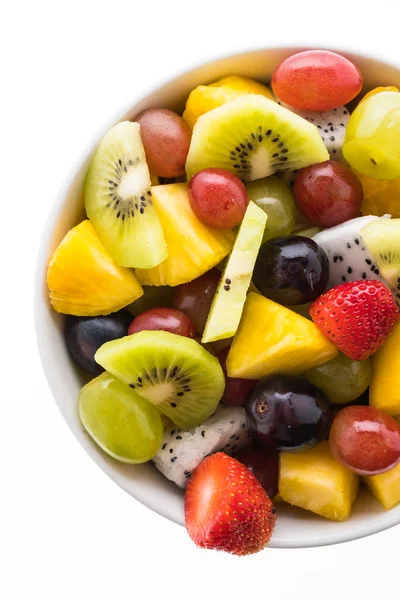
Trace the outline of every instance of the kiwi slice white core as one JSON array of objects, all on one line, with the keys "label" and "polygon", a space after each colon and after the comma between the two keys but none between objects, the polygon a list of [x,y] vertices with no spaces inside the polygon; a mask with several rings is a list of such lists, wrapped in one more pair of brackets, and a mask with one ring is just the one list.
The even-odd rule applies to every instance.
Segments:
[{"label": "kiwi slice white core", "polygon": [[[126,173],[122,173],[118,188],[119,195],[125,203],[123,207],[130,203],[137,193],[137,190],[145,191],[148,198],[151,197],[151,191],[149,190],[148,177],[148,170],[146,164],[138,162],[135,167],[134,165],[128,165],[131,167]],[[140,200],[140,204],[145,204],[147,200]],[[115,182],[113,182],[111,186],[115,186]]]}]

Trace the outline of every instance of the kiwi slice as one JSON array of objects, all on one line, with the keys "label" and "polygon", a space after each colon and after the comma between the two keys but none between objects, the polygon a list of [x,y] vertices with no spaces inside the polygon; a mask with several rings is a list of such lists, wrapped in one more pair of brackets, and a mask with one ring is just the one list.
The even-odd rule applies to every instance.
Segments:
[{"label": "kiwi slice", "polygon": [[235,334],[238,327],[246,298],[258,252],[262,242],[267,219],[266,213],[251,201],[248,206],[232,251],[215,294],[202,339],[202,344],[231,337]]},{"label": "kiwi slice", "polygon": [[168,255],[167,247],[161,225],[152,201],[150,176],[140,135],[140,124],[126,121],[118,124],[106,133],[95,153],[86,177],[84,191],[86,212],[102,242],[117,264],[121,266],[147,269],[156,266],[166,259]]},{"label": "kiwi slice", "polygon": [[371,221],[361,229],[360,233],[363,240],[378,266],[382,278],[386,281],[392,292],[398,305],[400,306],[400,219],[387,219],[382,218]]},{"label": "kiwi slice", "polygon": [[199,171],[206,168],[217,167],[229,170],[245,182],[262,178],[272,174],[279,170],[296,169],[329,160],[329,155],[316,127],[311,123],[267,98],[257,95],[246,95],[208,112],[201,116],[195,125],[186,165],[188,180]]},{"label": "kiwi slice", "polygon": [[182,429],[189,429],[203,423],[215,410],[224,390],[225,380],[219,361],[194,340],[164,331],[142,331],[138,333],[106,343],[96,352],[95,359],[101,366],[124,382],[130,385],[139,395],[148,400]]}]

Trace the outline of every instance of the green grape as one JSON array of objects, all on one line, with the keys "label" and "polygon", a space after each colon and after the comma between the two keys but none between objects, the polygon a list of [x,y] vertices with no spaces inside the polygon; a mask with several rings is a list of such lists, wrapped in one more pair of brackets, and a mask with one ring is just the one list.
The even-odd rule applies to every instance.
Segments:
[{"label": "green grape", "polygon": [[338,356],[324,364],[305,373],[306,378],[324,392],[332,403],[341,404],[346,404],[355,400],[361,396],[366,390],[370,383],[372,373],[370,360],[354,361],[340,352]]},{"label": "green grape", "polygon": [[268,218],[264,234],[263,242],[278,236],[287,235],[291,233],[295,224],[296,209],[292,192],[288,185],[282,180],[276,176],[272,176],[251,182],[246,185],[250,201],[254,201],[268,216]]},{"label": "green grape", "polygon": [[400,177],[400,138],[399,134],[400,126],[400,93],[393,91],[384,91],[370,96],[360,102],[352,114],[346,129],[346,135],[342,151],[345,159],[357,172],[379,179],[391,180]]},{"label": "green grape", "polygon": [[163,424],[160,414],[156,408],[146,400],[137,395],[135,391],[107,372],[105,372],[84,386],[80,392],[78,402],[80,419],[85,429],[93,439],[107,454],[124,463],[142,463],[151,459],[158,451],[161,445],[163,436]]},{"label": "green grape", "polygon": [[172,300],[173,288],[168,286],[143,286],[143,295],[130,305],[126,307],[133,316],[137,316],[142,313],[153,308],[170,308],[172,304]]},{"label": "green grape", "polygon": [[309,227],[311,228],[304,229],[297,231],[296,230],[296,235],[299,235],[305,237],[311,238],[322,230],[318,227]]}]

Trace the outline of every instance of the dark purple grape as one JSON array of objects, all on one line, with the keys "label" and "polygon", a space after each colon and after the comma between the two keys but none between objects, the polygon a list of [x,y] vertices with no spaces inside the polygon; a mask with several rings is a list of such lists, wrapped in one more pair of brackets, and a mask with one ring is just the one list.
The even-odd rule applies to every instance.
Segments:
[{"label": "dark purple grape", "polygon": [[328,399],[322,391],[302,377],[285,375],[271,375],[260,380],[245,405],[249,427],[253,434],[259,441],[280,451],[293,451],[306,450],[313,447],[327,436],[331,425],[332,417]]},{"label": "dark purple grape", "polygon": [[263,244],[260,249],[253,274],[253,280],[255,285],[263,295],[281,304],[289,306],[305,304],[313,301],[325,291],[329,276],[329,262],[325,251],[311,239],[301,236],[292,235],[275,238]]},{"label": "dark purple grape", "polygon": [[129,326],[132,320],[132,315],[127,311],[121,311],[106,316],[86,317],[81,317],[67,316],[65,324],[64,334],[68,350],[75,363],[83,369],[95,375],[100,374],[104,369],[98,365],[94,359],[94,355],[99,348],[106,342],[123,337],[127,335]]},{"label": "dark purple grape", "polygon": [[273,449],[247,448],[243,448],[233,457],[245,465],[254,475],[265,490],[270,498],[272,499],[277,495],[278,491],[279,463],[279,455],[277,451]]}]

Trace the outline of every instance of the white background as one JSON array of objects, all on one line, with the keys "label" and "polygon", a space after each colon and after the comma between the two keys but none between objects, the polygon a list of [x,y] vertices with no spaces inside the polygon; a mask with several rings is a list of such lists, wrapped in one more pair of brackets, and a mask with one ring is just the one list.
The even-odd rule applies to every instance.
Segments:
[{"label": "white background", "polygon": [[92,1],[32,1],[3,3],[0,16],[1,111],[0,142],[1,173],[0,200],[1,317],[0,328],[0,599],[7,600],[166,598],[218,598],[267,597],[273,600],[364,597],[398,597],[399,527],[364,540],[329,548],[304,550],[270,550],[245,559],[195,549],[184,530],[149,511],[113,484],[90,460],[67,429],[48,390],[36,350],[32,318],[32,289],[36,251],[46,214],[68,167],[102,123],[133,97],[174,72],[217,55],[275,42],[341,44],[400,60],[399,11],[394,2],[368,2],[276,1],[168,0]]}]

